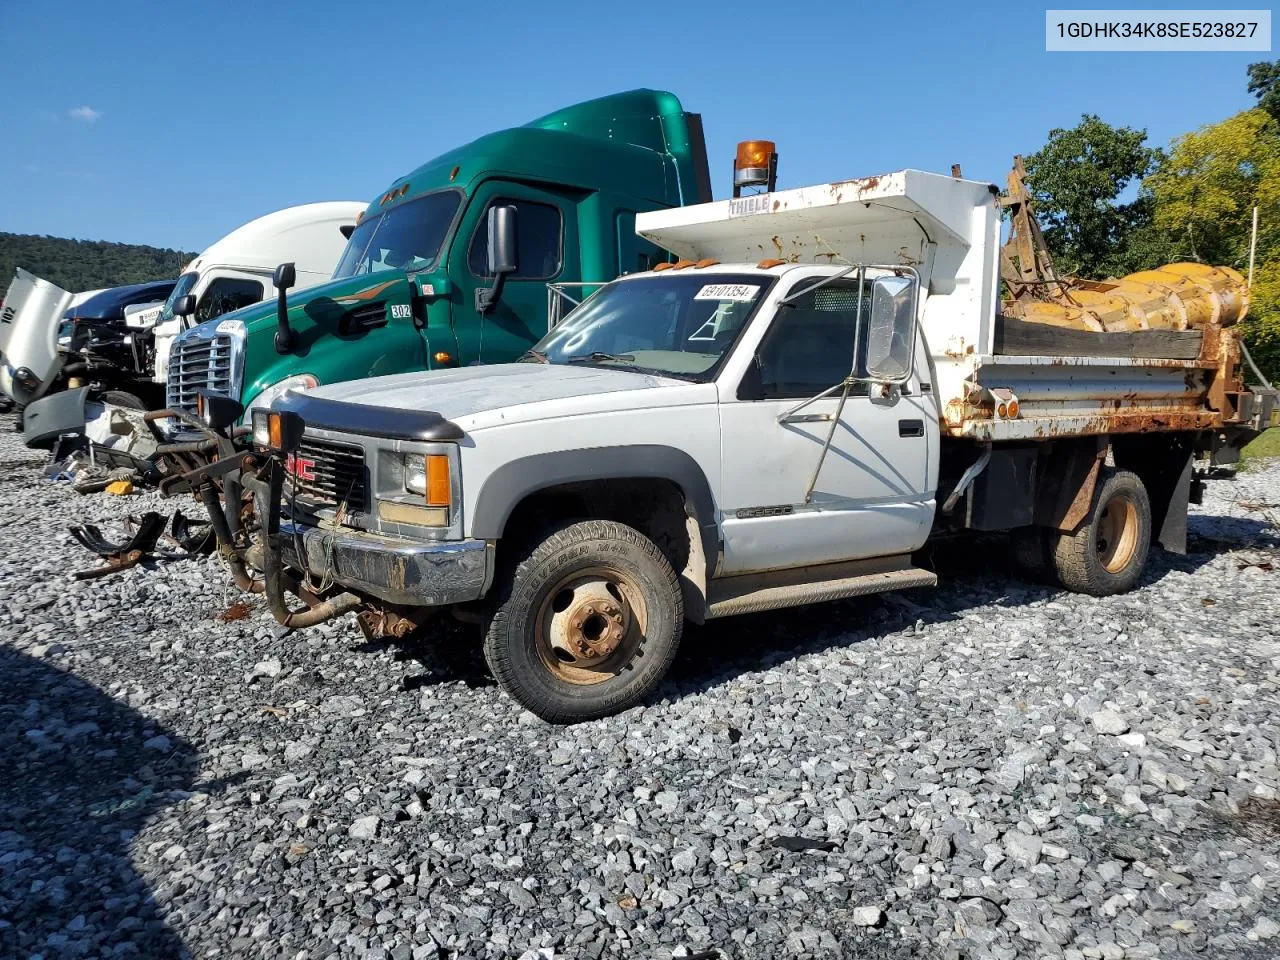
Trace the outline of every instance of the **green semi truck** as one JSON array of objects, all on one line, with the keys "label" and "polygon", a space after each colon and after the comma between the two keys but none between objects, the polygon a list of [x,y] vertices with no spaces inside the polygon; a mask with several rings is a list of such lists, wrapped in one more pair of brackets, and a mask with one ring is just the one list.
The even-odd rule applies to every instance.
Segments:
[{"label": "green semi truck", "polygon": [[377,196],[358,220],[331,281],[288,296],[290,264],[277,270],[278,301],[257,304],[192,326],[173,341],[165,400],[168,409],[194,416],[199,391],[231,398],[246,408],[266,407],[288,390],[387,374],[515,360],[547,332],[561,293],[574,298],[622,274],[648,269],[668,254],[635,234],[635,214],[712,199],[700,116],[687,112],[672,93],[641,89],[569,106],[519,127],[491,133],[427,162]]}]

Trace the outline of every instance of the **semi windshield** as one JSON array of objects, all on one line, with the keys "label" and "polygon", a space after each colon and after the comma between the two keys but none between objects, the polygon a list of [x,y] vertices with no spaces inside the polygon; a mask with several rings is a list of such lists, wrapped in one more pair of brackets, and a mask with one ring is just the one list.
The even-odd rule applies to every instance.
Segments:
[{"label": "semi windshield", "polygon": [[534,347],[535,358],[554,363],[579,363],[628,368],[702,382],[711,378],[771,284],[771,279],[760,275],[711,274],[691,272],[611,282],[579,306]]},{"label": "semi windshield", "polygon": [[337,279],[388,270],[419,270],[429,268],[435,263],[442,243],[460,204],[462,194],[454,189],[425,195],[362,221],[352,234],[332,277]]},{"label": "semi windshield", "polygon": [[165,322],[173,319],[173,311],[177,301],[190,292],[200,277],[197,272],[189,272],[181,275],[171,293],[165,302],[159,322]]}]

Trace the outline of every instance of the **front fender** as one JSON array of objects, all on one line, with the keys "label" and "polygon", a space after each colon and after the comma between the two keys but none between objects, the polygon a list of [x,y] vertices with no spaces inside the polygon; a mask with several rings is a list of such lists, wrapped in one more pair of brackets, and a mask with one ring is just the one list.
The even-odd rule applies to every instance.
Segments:
[{"label": "front fender", "polygon": [[669,480],[677,485],[694,513],[706,566],[706,579],[711,580],[719,553],[719,534],[716,509],[710,483],[698,463],[687,453],[675,447],[649,444],[569,450],[532,455],[505,463],[485,479],[474,501],[471,513],[471,536],[477,539],[495,540],[500,538],[515,507],[530,494],[566,483],[632,478]]}]

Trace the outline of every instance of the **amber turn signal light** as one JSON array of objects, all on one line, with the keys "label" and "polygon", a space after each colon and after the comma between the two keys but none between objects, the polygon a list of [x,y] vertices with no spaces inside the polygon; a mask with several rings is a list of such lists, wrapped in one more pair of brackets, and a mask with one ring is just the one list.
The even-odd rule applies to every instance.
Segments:
[{"label": "amber turn signal light", "polygon": [[450,506],[450,480],[448,456],[443,454],[430,454],[425,457],[426,465],[426,503],[430,506]]}]

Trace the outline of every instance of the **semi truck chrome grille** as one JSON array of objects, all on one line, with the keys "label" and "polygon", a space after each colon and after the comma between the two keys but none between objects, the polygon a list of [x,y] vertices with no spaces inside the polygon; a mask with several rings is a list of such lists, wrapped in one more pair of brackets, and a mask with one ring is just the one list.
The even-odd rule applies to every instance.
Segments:
[{"label": "semi truck chrome grille", "polygon": [[360,447],[323,440],[312,437],[304,437],[297,451],[291,455],[287,468],[290,475],[286,480],[285,497],[290,496],[295,482],[298,497],[311,503],[337,507],[344,502],[349,510],[362,511],[366,509],[367,484],[364,452]]},{"label": "semi truck chrome grille", "polygon": [[166,405],[171,408],[195,415],[197,391],[202,390],[232,397],[236,395],[233,382],[233,338],[228,334],[218,334],[213,337],[187,336],[177,338],[172,344],[166,387]]}]

